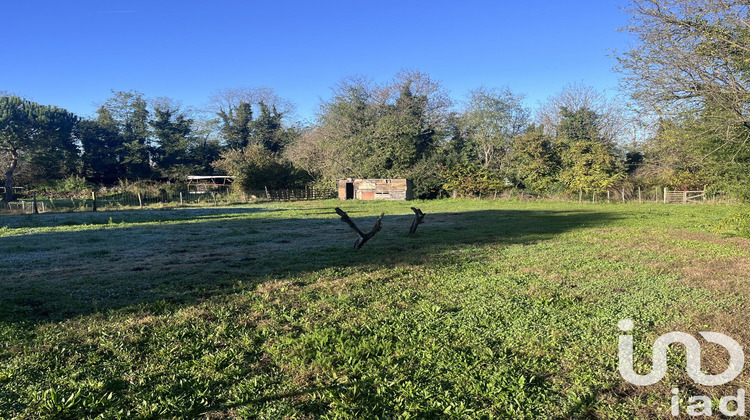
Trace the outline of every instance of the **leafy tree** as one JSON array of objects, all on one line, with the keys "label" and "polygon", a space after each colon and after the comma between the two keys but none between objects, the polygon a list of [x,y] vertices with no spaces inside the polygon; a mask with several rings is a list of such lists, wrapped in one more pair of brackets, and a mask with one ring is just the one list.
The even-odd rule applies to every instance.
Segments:
[{"label": "leafy tree", "polygon": [[638,177],[651,181],[655,185],[672,187],[678,189],[701,189],[705,186],[715,191],[729,192],[744,200],[750,199],[750,150],[739,144],[744,128],[737,126],[729,130],[729,137],[736,139],[727,143],[727,133],[719,135],[713,131],[714,117],[711,113],[660,120],[654,135],[649,139],[645,146],[645,162],[637,173]]},{"label": "leafy tree", "polygon": [[352,78],[344,80],[335,87],[332,98],[322,104],[318,124],[306,132],[288,148],[286,154],[296,164],[318,179],[331,183],[338,178],[352,176],[362,178],[387,177],[404,177],[414,173],[413,168],[434,153],[445,133],[447,99],[439,85],[420,72],[401,72],[390,84],[379,86],[363,78]]},{"label": "leafy tree", "polygon": [[379,115],[375,123],[372,139],[372,145],[375,150],[372,156],[366,157],[371,165],[370,172],[371,176],[403,177],[413,165],[428,154],[435,142],[435,127],[430,126],[427,122],[426,108],[428,101],[427,97],[413,94],[410,81],[401,86],[399,94],[394,103],[383,104],[379,106],[380,110]]},{"label": "leafy tree", "polygon": [[474,196],[480,194],[485,194],[496,193],[507,188],[505,181],[497,172],[477,165],[458,165],[445,169],[444,177],[447,182],[442,186],[445,190],[454,192],[461,196]]},{"label": "leafy tree", "polygon": [[562,120],[558,128],[558,137],[568,142],[585,141],[589,141],[605,143],[610,143],[600,135],[599,124],[599,116],[592,110],[585,108],[580,108],[574,111],[570,110],[566,107],[561,107],[561,114]]},{"label": "leafy tree", "polygon": [[409,171],[405,176],[412,182],[412,192],[414,196],[419,199],[433,199],[445,195],[445,184],[449,181],[446,177],[446,169],[454,166],[449,164],[450,156],[446,154],[437,152],[432,154],[428,157],[417,162]]},{"label": "leafy tree", "polygon": [[180,109],[178,105],[167,99],[161,99],[154,104],[153,111],[154,117],[149,123],[153,130],[155,145],[153,153],[153,161],[162,172],[171,178],[175,179],[184,178],[189,174],[196,172],[196,164],[191,157],[191,150],[195,145],[195,140],[192,136],[192,130],[193,120],[187,117]]},{"label": "leafy tree", "polygon": [[603,143],[581,140],[572,142],[562,153],[561,158],[562,166],[561,179],[568,188],[569,192],[583,191],[588,192],[601,192],[613,187],[624,178],[620,162]]},{"label": "leafy tree", "polygon": [[505,159],[510,151],[511,139],[524,131],[529,121],[529,112],[522,104],[522,96],[513,94],[507,89],[500,90],[481,88],[471,92],[468,106],[463,115],[464,131],[465,135],[473,144],[478,153],[479,163],[485,168],[501,169],[505,163]]},{"label": "leafy tree", "polygon": [[685,139],[690,135],[687,120],[675,119],[661,119],[654,134],[644,144],[645,152],[644,164],[636,171],[635,178],[648,185],[669,186],[674,188],[683,189],[696,183],[705,183],[699,180],[704,166],[696,145]]},{"label": "leafy tree", "polygon": [[269,108],[264,102],[259,103],[260,112],[257,119],[253,122],[252,127],[253,143],[261,145],[272,152],[277,153],[285,146],[286,140],[284,136],[284,132],[282,122],[283,115],[277,111],[275,107]]},{"label": "leafy tree", "polygon": [[[375,97],[378,93],[369,81],[360,78],[342,81],[334,90],[334,95],[332,99],[322,105],[319,121],[321,137],[315,137],[320,142],[319,149],[331,149],[337,155],[329,167],[319,169],[328,173],[332,179],[348,176],[353,176],[363,178],[374,176],[379,169],[378,164],[380,157],[373,136],[380,106],[380,102]],[[326,167],[328,163],[322,162]]]},{"label": "leafy tree", "polygon": [[79,117],[63,109],[40,105],[18,97],[2,96],[0,100],[0,146],[7,154],[7,169],[5,173],[5,190],[4,201],[13,201],[14,174],[20,162],[39,168],[39,179],[59,177],[74,169],[77,151],[72,134]]},{"label": "leafy tree", "polygon": [[537,193],[549,192],[557,181],[560,168],[560,157],[557,150],[554,146],[553,139],[545,134],[540,126],[531,125],[525,133],[513,138],[511,152],[508,158],[508,169],[505,173],[510,181],[518,187],[522,187]]},{"label": "leafy tree", "polygon": [[562,119],[559,126],[557,143],[560,149],[561,171],[560,177],[570,192],[581,191],[592,192],[601,192],[616,185],[616,183],[624,178],[622,163],[619,158],[614,144],[602,136],[598,124],[598,115],[590,109],[582,108],[572,111],[564,107],[561,111]]},{"label": "leafy tree", "polygon": [[[637,149],[630,150],[626,152],[625,161],[624,163],[627,174],[632,176],[645,162],[645,157],[641,149],[635,148]],[[635,145],[636,147],[639,145]]]},{"label": "leafy tree", "polygon": [[73,140],[73,134],[76,124],[80,121],[77,116],[63,109],[51,106],[38,106],[32,122],[36,129],[33,138],[33,144],[29,145],[23,153],[26,166],[33,170],[34,182],[61,178],[78,172],[80,163],[79,149]]},{"label": "leafy tree", "polygon": [[238,88],[222,89],[211,96],[207,110],[218,117],[217,124],[219,128],[221,139],[228,148],[240,149],[253,144],[261,144],[275,152],[279,152],[297,134],[296,130],[288,128],[294,125],[290,121],[294,116],[295,108],[294,104],[278,96],[273,89],[264,87]]},{"label": "leafy tree", "polygon": [[159,98],[151,102],[151,110],[140,92],[117,92],[98,109],[96,119],[83,121],[75,133],[83,148],[82,156],[84,173],[103,182],[112,182],[118,179],[148,177],[159,174],[178,180],[189,174],[213,174],[211,163],[219,158],[220,148],[217,140],[210,138],[213,132],[208,122],[194,120],[190,111],[182,109],[178,103],[168,98]]},{"label": "leafy tree", "polygon": [[123,144],[123,140],[114,122],[106,110],[99,109],[99,118],[82,120],[76,127],[75,136],[82,146],[82,170],[84,175],[91,178],[95,178],[102,182],[127,176],[123,163],[125,150]]},{"label": "leafy tree", "polygon": [[213,163],[217,161],[221,158],[222,147],[218,141],[210,139],[207,137],[202,138],[196,137],[192,146],[188,151],[188,159],[192,162],[193,173],[199,175],[210,175],[214,173],[214,168]]},{"label": "leafy tree", "polygon": [[256,190],[301,187],[309,179],[287,161],[278,157],[265,147],[258,145],[251,145],[241,150],[231,149],[222,153],[221,159],[214,163],[215,168],[236,177],[233,185],[245,192]]},{"label": "leafy tree", "polygon": [[128,177],[142,178],[151,176],[152,172],[151,163],[151,150],[149,124],[149,112],[147,108],[147,103],[142,94],[136,91],[113,91],[114,96],[106,101],[98,111],[100,123],[117,130],[122,140],[121,157],[121,162]]},{"label": "leafy tree", "polygon": [[222,123],[221,128],[221,133],[228,148],[240,150],[251,144],[251,139],[253,127],[253,114],[251,103],[242,102],[236,106],[230,106],[228,109],[219,111],[218,115],[221,119]]},{"label": "leafy tree", "polygon": [[215,120],[210,116],[204,113],[195,113],[192,127],[193,143],[191,147],[188,151],[189,158],[195,164],[195,174],[202,175],[209,175],[214,174],[214,168],[211,164],[219,159],[223,149],[216,129]]},{"label": "leafy tree", "polygon": [[448,160],[453,163],[458,163],[467,164],[471,162],[476,162],[479,155],[475,144],[467,138],[466,128],[463,123],[462,114],[458,112],[451,112],[447,118],[445,140],[440,143],[440,150],[451,158]]},{"label": "leafy tree", "polygon": [[696,147],[704,165],[702,173],[708,182],[695,185],[703,187],[707,184],[711,185],[712,189],[732,194],[745,202],[750,202],[750,147],[746,147],[750,132],[743,126],[733,126],[721,133],[712,130],[716,116],[717,111],[709,111],[700,117],[698,126],[692,128],[690,142]]},{"label": "leafy tree", "polygon": [[[279,153],[299,133],[293,128],[287,128],[284,124],[284,113],[278,111],[275,105],[268,105],[262,101],[257,103],[257,108],[250,102],[240,102],[236,104],[229,102],[225,104],[217,112],[220,122],[220,133],[227,148],[240,150],[250,145],[261,145],[274,153]],[[257,118],[254,119],[254,109],[257,109]]]}]

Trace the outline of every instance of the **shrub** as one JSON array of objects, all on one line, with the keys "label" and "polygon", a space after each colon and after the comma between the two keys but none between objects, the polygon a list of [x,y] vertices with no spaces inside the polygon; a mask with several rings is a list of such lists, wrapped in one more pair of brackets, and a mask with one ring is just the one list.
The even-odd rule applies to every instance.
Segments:
[{"label": "shrub", "polygon": [[734,236],[750,237],[750,208],[745,208],[739,212],[721,221],[716,228],[718,232]]},{"label": "shrub", "polygon": [[231,150],[222,154],[222,158],[213,164],[215,168],[236,177],[233,184],[236,188],[246,192],[256,190],[286,188],[301,188],[310,180],[305,174],[290,163],[261,146],[249,146],[242,150]]},{"label": "shrub", "polygon": [[88,196],[95,187],[94,185],[86,181],[85,178],[76,175],[72,175],[60,180],[51,181],[45,184],[38,186],[35,190],[48,196],[65,197],[69,197]]}]

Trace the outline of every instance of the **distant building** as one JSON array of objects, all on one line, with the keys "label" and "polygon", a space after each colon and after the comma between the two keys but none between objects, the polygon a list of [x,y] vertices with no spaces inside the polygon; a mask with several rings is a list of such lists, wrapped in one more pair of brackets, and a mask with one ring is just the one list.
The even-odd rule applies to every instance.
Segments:
[{"label": "distant building", "polygon": [[340,200],[358,199],[363,200],[374,200],[378,199],[403,201],[412,199],[412,187],[411,182],[405,179],[359,179],[347,178],[338,181],[338,195]]},{"label": "distant building", "polygon": [[233,176],[203,176],[187,175],[188,183],[187,185],[189,193],[198,194],[203,194],[212,191],[225,191],[230,187],[235,177]]}]

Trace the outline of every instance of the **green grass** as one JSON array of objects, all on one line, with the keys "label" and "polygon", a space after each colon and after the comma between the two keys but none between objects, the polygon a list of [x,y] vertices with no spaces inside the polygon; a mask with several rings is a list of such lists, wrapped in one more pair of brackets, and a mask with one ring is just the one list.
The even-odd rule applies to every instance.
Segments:
[{"label": "green grass", "polygon": [[[584,418],[649,418],[668,415],[670,386],[690,386],[678,369],[672,369],[661,387],[640,388],[625,384],[617,372],[617,322],[625,317],[636,321],[637,352],[648,362],[652,338],[672,329],[724,331],[746,345],[746,268],[750,266],[749,242],[712,233],[721,220],[739,211],[737,206],[637,204],[622,205],[495,201],[351,202],[326,201],[241,207],[0,216],[0,269],[5,275],[0,287],[0,417],[51,418]],[[332,210],[339,205],[366,231],[384,211],[383,230],[359,251],[351,250],[355,236]],[[408,235],[414,204],[428,214],[415,235]],[[732,384],[735,389],[749,382],[745,373]]]}]

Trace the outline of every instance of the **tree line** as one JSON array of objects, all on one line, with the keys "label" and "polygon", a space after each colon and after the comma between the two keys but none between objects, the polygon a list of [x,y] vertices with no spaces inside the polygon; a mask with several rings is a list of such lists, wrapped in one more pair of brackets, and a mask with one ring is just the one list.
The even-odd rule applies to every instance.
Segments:
[{"label": "tree line", "polygon": [[0,95],[0,147],[4,152],[0,157],[0,162],[5,170],[5,201],[12,201],[14,184],[30,187],[49,186],[69,177],[82,177],[92,183],[110,185],[126,180],[149,179],[184,181],[188,174],[206,175],[242,171],[228,164],[237,154],[259,146],[271,156],[278,156],[285,145],[293,140],[299,130],[282,122],[285,112],[279,111],[275,102],[288,106],[268,89],[254,89],[241,92],[224,91],[213,99],[212,111],[200,111],[184,108],[175,100],[160,98],[149,101],[138,91],[116,92],[98,108],[94,118],[82,118],[62,108],[43,105],[12,95]]},{"label": "tree line", "polygon": [[94,118],[80,118],[60,108],[40,105],[8,94],[0,98],[0,140],[7,192],[14,182],[32,186],[76,175],[103,184],[134,178],[184,179],[187,174],[233,174],[239,189],[290,188],[312,185],[332,189],[337,178],[411,178],[417,197],[428,198],[450,195],[476,195],[515,189],[538,195],[589,194],[627,186],[666,186],[677,189],[713,188],[743,199],[750,199],[750,94],[748,5],[734,1],[631,0],[628,12],[633,18],[627,29],[637,40],[635,46],[617,56],[627,99],[614,99],[586,85],[570,84],[532,111],[523,105],[523,96],[506,88],[477,88],[456,104],[439,82],[419,71],[402,71],[387,83],[378,84],[365,77],[346,78],[332,88],[332,96],[321,104],[315,122],[304,127],[293,119],[293,105],[267,88],[226,90],[216,93],[205,110],[186,109],[171,99],[146,100],[138,91],[116,92],[101,105]]}]

